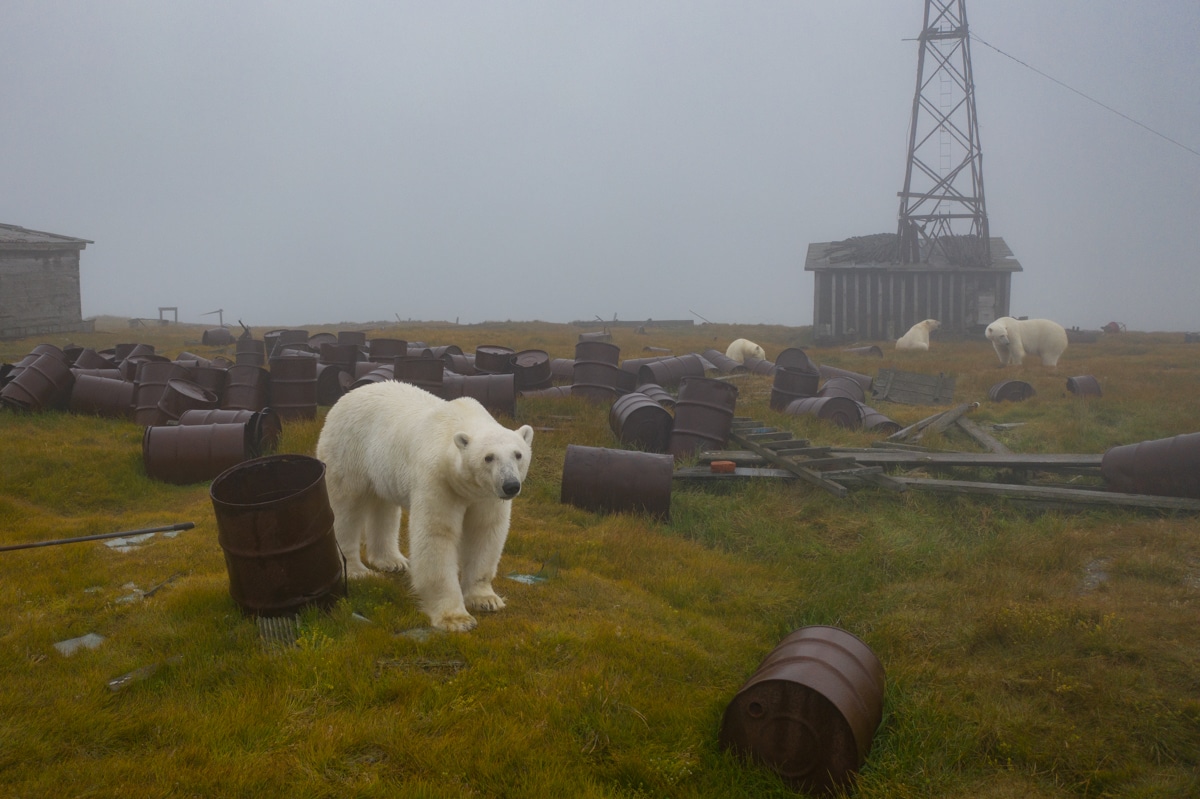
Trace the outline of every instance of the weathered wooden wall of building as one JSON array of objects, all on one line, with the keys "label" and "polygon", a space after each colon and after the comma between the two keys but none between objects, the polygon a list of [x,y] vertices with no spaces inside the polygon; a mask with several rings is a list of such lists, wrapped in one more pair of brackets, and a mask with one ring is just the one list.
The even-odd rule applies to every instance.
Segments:
[{"label": "weathered wooden wall of building", "polygon": [[81,331],[90,328],[81,317],[80,258],[78,250],[62,252],[5,252],[0,255],[0,338],[21,338],[48,333]]}]

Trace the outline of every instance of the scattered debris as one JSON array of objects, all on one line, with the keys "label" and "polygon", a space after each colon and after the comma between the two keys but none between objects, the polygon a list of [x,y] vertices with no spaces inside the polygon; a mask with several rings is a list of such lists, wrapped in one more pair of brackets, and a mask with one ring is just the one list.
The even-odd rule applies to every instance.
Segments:
[{"label": "scattered debris", "polygon": [[146,679],[152,676],[165,665],[173,665],[182,661],[182,656],[176,655],[161,663],[155,663],[140,667],[118,677],[108,680],[106,684],[110,691],[116,692],[132,684]]},{"label": "scattered debris", "polygon": [[557,553],[543,563],[538,572],[533,574],[509,573],[506,578],[521,583],[530,585],[545,582],[557,576],[559,568],[560,557]]},{"label": "scattered debris", "polygon": [[956,376],[941,373],[934,375],[906,372],[890,369],[880,369],[878,376],[872,381],[872,392],[875,398],[904,404],[925,405],[945,405],[953,402]]},{"label": "scattered debris", "polygon": [[418,627],[403,631],[398,635],[420,642],[425,642],[437,635],[442,633],[429,627]]},{"label": "scattered debris", "polygon": [[255,616],[256,623],[260,638],[267,648],[287,648],[295,646],[299,632],[299,619],[295,616],[279,616],[273,617]]},{"label": "scattered debris", "polygon": [[1081,592],[1090,592],[1095,590],[1108,581],[1110,575],[1107,571],[1111,565],[1111,559],[1107,558],[1098,558],[1088,563],[1085,567],[1085,575],[1081,588]]},{"label": "scattered debris", "polygon": [[104,637],[95,633],[90,633],[76,638],[69,639],[55,643],[54,646],[63,656],[70,656],[82,648],[97,649],[104,640]]}]

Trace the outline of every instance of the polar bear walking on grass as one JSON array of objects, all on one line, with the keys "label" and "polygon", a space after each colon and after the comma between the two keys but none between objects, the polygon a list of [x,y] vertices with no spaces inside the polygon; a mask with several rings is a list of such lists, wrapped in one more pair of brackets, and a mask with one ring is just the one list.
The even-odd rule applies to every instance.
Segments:
[{"label": "polar bear walking on grass", "polygon": [[744,365],[746,358],[753,358],[761,360],[766,360],[766,355],[765,350],[759,345],[745,338],[740,338],[733,341],[726,350],[726,357]]},{"label": "polar bear walking on grass", "polygon": [[940,328],[941,322],[935,319],[926,319],[915,324],[902,336],[897,340],[895,345],[897,350],[908,350],[929,351],[930,333]]},{"label": "polar bear walking on grass", "polygon": [[[348,578],[366,577],[371,571],[409,571],[413,588],[434,629],[465,632],[477,624],[468,611],[498,611],[506,605],[492,587],[509,529],[512,499],[519,494],[530,464],[533,429],[527,424],[514,431],[500,425],[476,399],[465,397],[447,401],[409,383],[384,381],[354,389],[340,398],[328,412],[316,448],[316,456],[326,464],[326,484],[334,519],[335,535],[345,558]],[[409,559],[399,548],[401,517],[406,510],[408,517]]]},{"label": "polar bear walking on grass", "polygon": [[1006,316],[997,319],[986,327],[985,334],[993,346],[1002,366],[1011,365],[1020,365],[1027,354],[1041,357],[1043,365],[1054,368],[1068,344],[1067,333],[1062,325],[1048,319],[1032,319],[1020,320]]}]

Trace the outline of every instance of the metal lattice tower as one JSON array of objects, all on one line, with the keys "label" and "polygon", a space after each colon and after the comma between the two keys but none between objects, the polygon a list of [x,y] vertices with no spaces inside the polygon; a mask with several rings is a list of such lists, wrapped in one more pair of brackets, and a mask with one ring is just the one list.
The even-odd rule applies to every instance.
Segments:
[{"label": "metal lattice tower", "polygon": [[899,211],[899,261],[905,263],[927,263],[935,253],[944,256],[952,265],[984,267],[991,263],[988,229],[965,0],[926,0],[918,63],[917,78],[908,147],[908,158]]}]

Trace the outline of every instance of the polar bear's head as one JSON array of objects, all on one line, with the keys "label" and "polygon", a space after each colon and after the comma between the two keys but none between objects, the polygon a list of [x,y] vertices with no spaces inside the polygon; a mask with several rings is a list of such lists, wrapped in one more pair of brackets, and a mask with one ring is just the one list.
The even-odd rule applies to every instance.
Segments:
[{"label": "polar bear's head", "polygon": [[527,424],[514,431],[497,424],[480,431],[460,431],[454,435],[454,442],[460,454],[461,471],[460,476],[482,493],[491,493],[501,499],[508,500],[517,496],[527,475],[531,457],[531,446],[534,430]]},{"label": "polar bear's head", "polygon": [[919,324],[924,327],[927,332],[931,332],[937,330],[941,327],[940,321],[935,319],[926,319]]},{"label": "polar bear's head", "polygon": [[1006,346],[1010,344],[1009,337],[1009,328],[1007,322],[1007,318],[1002,318],[994,321],[987,326],[985,330],[985,335],[987,339],[995,344]]}]

